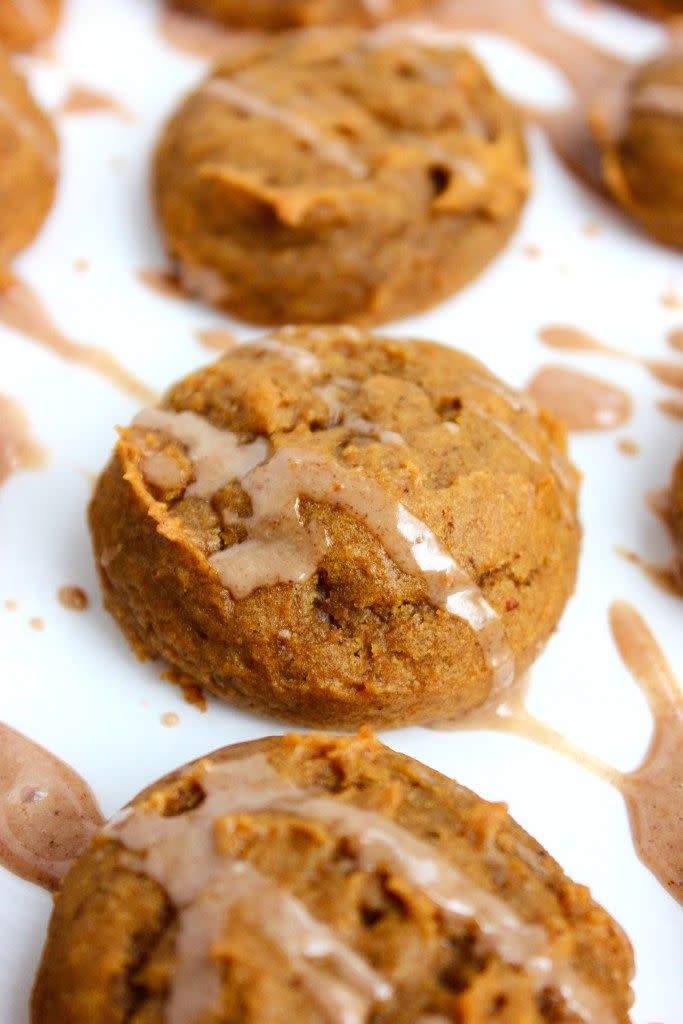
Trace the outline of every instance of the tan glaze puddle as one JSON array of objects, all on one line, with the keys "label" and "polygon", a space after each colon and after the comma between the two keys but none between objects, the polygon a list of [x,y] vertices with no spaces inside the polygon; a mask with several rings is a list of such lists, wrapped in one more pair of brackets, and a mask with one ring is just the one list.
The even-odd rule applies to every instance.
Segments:
[{"label": "tan glaze puddle", "polygon": [[640,356],[604,343],[586,332],[568,325],[548,325],[539,330],[539,337],[542,343],[551,349],[572,352],[591,352],[606,355],[642,366],[657,381],[670,387],[683,390],[683,363]]},{"label": "tan glaze puddle", "polygon": [[196,337],[203,346],[211,350],[222,352],[228,351],[235,347],[237,340],[235,336],[232,332],[221,329],[204,329],[196,332]]},{"label": "tan glaze puddle", "polygon": [[252,33],[228,31],[212,21],[196,16],[188,15],[168,9],[162,1],[158,22],[158,30],[164,41],[180,52],[193,56],[214,59],[227,51],[239,49],[251,40],[258,38],[258,34]]},{"label": "tan glaze puddle", "polygon": [[17,875],[49,890],[54,890],[74,860],[83,853],[104,821],[96,800],[87,784],[73,769],[42,747],[4,723],[0,723],[0,865]]},{"label": "tan glaze puddle", "polygon": [[633,406],[631,397],[622,389],[602,379],[563,367],[549,366],[540,369],[529,382],[527,390],[540,405],[565,422],[570,432],[577,432],[611,430],[623,425],[631,418]]},{"label": "tan glaze puddle", "polygon": [[45,465],[47,458],[47,451],[34,437],[27,417],[21,406],[14,399],[0,394],[0,485],[14,472],[23,469],[38,469]]},{"label": "tan glaze puddle", "polygon": [[184,301],[188,301],[187,293],[182,290],[178,276],[171,270],[163,268],[145,268],[138,271],[136,275],[139,281],[153,291],[165,297]]},{"label": "tan glaze puddle", "polygon": [[70,87],[65,97],[59,107],[57,112],[69,115],[81,115],[104,114],[115,117],[127,123],[133,122],[135,118],[132,112],[123,104],[111,95],[87,86],[74,83]]},{"label": "tan glaze puddle", "polygon": [[41,299],[27,283],[13,277],[8,284],[0,289],[0,322],[24,335],[66,361],[73,362],[92,370],[119,389],[146,404],[156,403],[157,394],[131,373],[113,356],[107,350],[74,341],[62,333],[53,322]]},{"label": "tan glaze puddle", "polygon": [[436,724],[432,727],[459,730],[487,729],[513,734],[532,741],[566,757],[620,791],[626,803],[635,847],[640,859],[679,903],[683,903],[683,699],[680,688],[657,641],[638,612],[626,602],[617,601],[609,609],[609,621],[613,637],[622,660],[648,701],[653,720],[653,733],[646,755],[636,771],[623,773],[582,749],[530,713],[527,708],[528,677],[521,677],[498,703],[485,705],[456,721]]}]

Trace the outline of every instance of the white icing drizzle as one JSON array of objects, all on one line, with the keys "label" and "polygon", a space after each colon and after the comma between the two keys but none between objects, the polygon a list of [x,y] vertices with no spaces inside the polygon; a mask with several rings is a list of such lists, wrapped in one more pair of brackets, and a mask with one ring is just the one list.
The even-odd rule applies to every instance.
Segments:
[{"label": "white icing drizzle", "polygon": [[211,78],[201,87],[204,93],[248,114],[275,122],[283,127],[295,137],[310,146],[324,162],[343,168],[353,177],[358,179],[367,177],[368,169],[365,164],[356,157],[349,146],[324,134],[312,123],[304,117],[281,105],[272,102],[244,88],[225,78]]},{"label": "white icing drizzle", "polygon": [[[532,980],[538,993],[549,987],[560,993],[569,1011],[588,1024],[610,1024],[615,1018],[601,996],[577,975],[566,956],[555,949],[544,927],[526,922],[500,897],[477,883],[428,843],[385,816],[279,778],[263,753],[236,760],[199,762],[191,773],[206,795],[199,807],[178,816],[164,817],[153,810],[130,809],[107,827],[108,834],[142,857],[133,859],[130,866],[151,876],[166,888],[181,914],[177,950],[179,962],[170,992],[166,1017],[168,1024],[187,1024],[214,1005],[221,984],[209,954],[228,926],[230,915],[239,908],[256,928],[286,956],[314,998],[323,968],[332,975],[334,997],[327,1011],[333,1024],[364,1024],[373,1005],[392,997],[392,987],[326,926],[314,920],[298,901],[247,865],[220,854],[216,847],[224,815],[277,811],[323,822],[334,837],[353,841],[359,866],[367,872],[390,871],[419,889],[451,919],[476,923],[481,952],[492,952],[507,963],[521,967]],[[313,977],[308,973],[309,961],[325,957],[324,967],[314,967]]]},{"label": "white icing drizzle", "polygon": [[139,413],[133,421],[133,426],[167,433],[185,446],[194,467],[194,480],[187,488],[186,495],[204,498],[210,498],[233,480],[239,480],[267,457],[269,446],[265,439],[259,438],[250,443],[242,444],[234,433],[215,428],[206,418],[189,411],[177,413],[151,408]]}]

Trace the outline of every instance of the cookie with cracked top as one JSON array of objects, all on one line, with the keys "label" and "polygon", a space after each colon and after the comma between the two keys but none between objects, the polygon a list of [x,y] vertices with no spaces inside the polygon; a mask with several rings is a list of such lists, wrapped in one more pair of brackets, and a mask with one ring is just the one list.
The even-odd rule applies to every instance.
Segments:
[{"label": "cookie with cracked top", "polygon": [[274,37],[222,60],[204,83],[183,102],[164,129],[154,160],[153,191],[166,247],[188,292],[254,323],[381,322],[424,309],[457,291],[481,272],[505,244],[517,222],[528,188],[527,160],[519,114],[497,90],[478,61],[465,50],[422,43],[419,36],[325,29]]}]

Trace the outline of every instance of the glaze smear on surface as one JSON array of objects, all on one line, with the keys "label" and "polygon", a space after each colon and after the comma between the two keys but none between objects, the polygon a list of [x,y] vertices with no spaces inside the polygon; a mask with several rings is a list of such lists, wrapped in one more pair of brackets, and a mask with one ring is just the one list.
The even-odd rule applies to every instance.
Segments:
[{"label": "glaze smear on surface", "polygon": [[0,723],[0,864],[17,875],[48,889],[54,889],[75,859],[81,855],[104,822],[95,798],[85,781],[69,766],[39,745],[4,723]]},{"label": "glaze smear on surface", "polygon": [[[392,997],[392,986],[299,902],[244,861],[233,861],[217,851],[221,817],[272,811],[304,817],[322,823],[334,836],[351,841],[360,869],[371,872],[389,871],[419,889],[449,917],[478,924],[478,943],[483,955],[492,951],[506,962],[519,965],[530,977],[539,993],[549,988],[558,992],[568,1008],[580,1021],[606,1024],[615,1019],[600,995],[575,972],[566,956],[557,950],[543,927],[523,921],[503,899],[476,883],[453,862],[441,856],[434,846],[385,816],[330,797],[325,792],[302,788],[278,776],[265,755],[258,754],[239,760],[197,763],[192,774],[205,796],[200,805],[182,815],[166,817],[151,809],[130,809],[108,827],[107,834],[128,848],[131,869],[142,870],[161,883],[169,892],[181,915],[176,950],[179,962],[168,998],[168,1024],[183,1024],[212,1009],[219,989],[219,976],[209,953],[235,913],[247,914],[268,940],[275,943],[315,999],[318,986],[328,984],[332,999],[325,993],[327,1014],[332,1024],[363,1024],[372,1008]],[[192,856],[177,860],[177,849],[192,850]]]},{"label": "glaze smear on surface", "polygon": [[[209,557],[223,585],[239,600],[257,588],[282,582],[302,582],[314,573],[330,541],[315,521],[307,525],[301,517],[300,498],[341,506],[359,518],[377,538],[389,556],[405,572],[423,578],[430,602],[468,623],[475,632],[491,669],[494,690],[506,688],[514,673],[514,662],[501,619],[468,574],[458,565],[425,524],[371,480],[322,453],[291,447],[271,453],[264,438],[243,445],[231,431],[219,430],[196,414],[150,409],[136,416],[134,425],[163,431],[187,446],[196,474],[186,493],[209,498],[233,479],[238,481],[252,501],[253,515],[239,521],[249,531],[246,539]],[[148,483],[160,483],[156,465],[145,459],[140,467]],[[295,348],[297,359],[311,358],[307,351]],[[279,346],[286,359],[288,346]]]},{"label": "glaze smear on surface", "polygon": [[14,472],[21,469],[38,469],[45,464],[47,455],[45,449],[33,436],[27,417],[20,405],[13,399],[5,395],[0,395],[0,484]]}]

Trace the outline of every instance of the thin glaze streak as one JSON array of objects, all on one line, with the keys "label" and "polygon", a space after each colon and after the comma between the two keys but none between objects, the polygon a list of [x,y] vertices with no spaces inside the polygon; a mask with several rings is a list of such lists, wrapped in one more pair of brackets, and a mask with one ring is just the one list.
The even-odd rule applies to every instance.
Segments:
[{"label": "thin glaze streak", "polygon": [[[369,872],[390,871],[419,889],[451,919],[477,922],[480,953],[492,953],[526,971],[539,993],[549,988],[559,993],[568,1009],[581,1021],[608,1024],[615,1018],[601,996],[577,975],[566,957],[556,951],[544,927],[523,921],[502,898],[479,885],[451,861],[441,857],[433,845],[380,814],[329,797],[326,793],[300,787],[280,778],[262,753],[238,761],[201,762],[194,768],[194,779],[206,795],[197,809],[176,817],[132,810],[108,830],[130,850],[144,854],[143,869],[167,887],[182,912],[177,952],[188,959],[180,968],[170,998],[169,1024],[181,1024],[214,1004],[219,982],[206,954],[225,928],[225,915],[215,913],[214,901],[229,911],[243,895],[256,924],[272,940],[273,921],[268,904],[275,885],[216,852],[215,844],[220,842],[221,819],[227,815],[275,811],[323,822],[334,837],[352,841],[360,868]],[[302,908],[298,909],[290,896],[276,896],[284,901],[274,939],[296,968],[316,950],[326,957],[326,967],[335,971],[337,1003],[331,1020],[350,1024],[365,1021],[371,1007],[392,997],[392,987]],[[244,879],[234,892],[230,880],[241,871]],[[179,845],[189,853],[179,865],[175,852]],[[185,991],[188,976],[196,979],[189,992]],[[206,1002],[206,983],[211,983],[210,1002]],[[257,890],[265,884],[263,901]],[[187,904],[193,904],[189,924]],[[197,984],[196,972],[199,967],[201,984]]]},{"label": "thin glaze streak", "polygon": [[653,720],[653,732],[645,758],[636,770],[623,776],[621,788],[628,810],[636,850],[643,861],[678,902],[683,904],[683,698],[680,687],[663,652],[640,614],[627,602],[617,601],[610,608],[610,624],[615,643],[623,662],[639,685],[648,702]]},{"label": "thin glaze streak", "polygon": [[311,121],[279,104],[270,101],[224,78],[211,78],[203,85],[203,93],[253,116],[265,119],[280,125],[295,137],[308,145],[323,161],[343,168],[356,178],[367,177],[368,169],[353,153],[350,147],[325,135]]},{"label": "thin glaze streak", "polygon": [[140,400],[147,402],[156,400],[155,393],[136,377],[131,374],[106,350],[73,341],[61,332],[52,321],[41,300],[29,285],[15,278],[5,287],[0,290],[0,323],[23,334],[30,339],[65,360],[79,364],[94,371],[118,388]]},{"label": "thin glaze streak", "polygon": [[50,890],[55,889],[73,861],[83,853],[103,823],[101,812],[89,787],[73,769],[45,749],[4,723],[0,723],[0,864],[15,874]]}]

